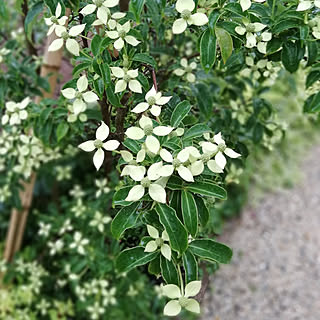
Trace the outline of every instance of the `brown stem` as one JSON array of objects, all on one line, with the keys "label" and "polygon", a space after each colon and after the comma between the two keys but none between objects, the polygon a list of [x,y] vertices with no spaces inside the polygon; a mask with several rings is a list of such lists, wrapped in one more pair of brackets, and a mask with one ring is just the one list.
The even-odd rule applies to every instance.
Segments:
[{"label": "brown stem", "polygon": [[152,69],[152,74],[153,84],[156,91],[158,91],[157,81],[156,74],[154,69]]},{"label": "brown stem", "polygon": [[128,11],[129,7],[129,0],[120,0],[120,11]]}]

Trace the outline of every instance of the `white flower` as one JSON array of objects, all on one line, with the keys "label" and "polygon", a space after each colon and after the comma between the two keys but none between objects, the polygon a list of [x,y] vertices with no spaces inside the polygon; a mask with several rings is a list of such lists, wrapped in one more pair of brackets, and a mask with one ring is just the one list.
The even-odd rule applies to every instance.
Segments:
[{"label": "white flower", "polygon": [[[110,29],[112,30],[116,28],[117,22],[117,20],[124,18],[126,15],[126,13],[120,12],[115,12],[110,16],[111,13],[109,14],[107,24],[109,28]],[[92,25],[95,26],[100,26],[104,24],[105,25],[106,25],[104,22],[99,19],[98,19],[94,21]]]},{"label": "white flower", "polygon": [[256,47],[258,43],[261,43],[258,48],[258,49],[261,53],[265,53],[266,49],[266,42],[270,41],[272,37],[272,34],[268,32],[264,32],[262,33],[260,32],[268,26],[258,22],[250,23],[247,19],[243,19],[243,23],[244,26],[237,26],[235,29],[236,33],[240,35],[246,35],[246,42],[245,46],[248,48],[252,48]]},{"label": "white flower", "polygon": [[147,228],[149,236],[156,240],[152,240],[147,243],[144,251],[147,252],[152,252],[156,251],[159,246],[160,248],[161,253],[166,259],[171,260],[171,249],[169,245],[163,242],[168,241],[169,241],[169,237],[166,231],[164,230],[161,237],[160,238],[159,233],[157,229],[150,225],[147,225]]},{"label": "white flower", "polygon": [[56,8],[55,15],[50,17],[50,18],[44,18],[46,25],[50,27],[47,33],[47,35],[50,35],[55,30],[57,26],[63,26],[65,25],[68,18],[67,16],[62,16],[60,19],[62,9],[60,4],[59,2]]},{"label": "white flower", "polygon": [[68,165],[69,166],[56,166],[57,180],[60,181],[71,179],[71,173],[72,167]]},{"label": "white flower", "polygon": [[46,224],[42,222],[39,222],[39,226],[40,228],[38,232],[39,235],[44,237],[48,237],[49,234],[52,226],[50,225],[52,224]]},{"label": "white flower", "polygon": [[104,231],[104,224],[107,224],[112,220],[111,217],[107,216],[104,216],[100,213],[102,212],[97,211],[95,214],[94,219],[88,224],[93,227],[97,227],[97,228],[102,234]]},{"label": "white flower", "polygon": [[78,43],[73,37],[75,37],[82,33],[85,28],[85,24],[82,24],[71,27],[69,31],[67,31],[67,28],[63,26],[56,26],[55,31],[55,32],[59,39],[55,39],[50,45],[48,49],[49,53],[51,51],[56,51],[63,47],[64,41],[66,41],[66,49],[72,54],[76,56],[80,56],[80,47]]},{"label": "white flower", "polygon": [[[240,154],[227,147],[224,140],[222,139],[221,132],[217,133],[219,134],[214,135],[213,139],[210,138],[210,134],[204,134],[204,137],[209,141],[205,142],[201,142],[201,146],[204,154],[209,154],[214,155],[215,161],[219,168],[224,169],[226,164],[226,159],[224,155],[224,154],[231,158],[237,158],[241,156]],[[207,164],[210,170],[211,170],[210,166],[210,160]],[[212,167],[216,166],[212,163]],[[212,170],[214,173],[215,171]]]},{"label": "white flower", "polygon": [[[104,314],[105,310],[104,308],[100,306],[99,302],[96,301],[93,306],[89,306],[88,305],[87,310],[90,314],[90,318],[93,320],[99,319],[100,317],[100,316]],[[100,1],[98,0],[97,0],[95,1]]]},{"label": "white flower", "polygon": [[312,33],[313,35],[316,39],[320,39],[320,18],[315,18],[317,19],[311,20],[309,24],[312,29]]},{"label": "white flower", "polygon": [[30,103],[30,99],[31,98],[27,97],[19,103],[16,103],[12,101],[7,102],[5,106],[6,108],[6,112],[1,119],[2,125],[6,125],[8,122],[11,126],[16,125],[20,125],[22,121],[22,120],[26,120],[28,116],[28,112],[25,110],[29,103]]},{"label": "white flower", "polygon": [[104,290],[102,291],[103,299],[103,305],[105,306],[112,305],[116,304],[116,297],[115,299],[116,288],[112,288],[109,290]]},{"label": "white flower", "polygon": [[76,247],[77,252],[82,255],[85,255],[85,251],[84,246],[87,246],[85,245],[89,244],[89,240],[84,238],[83,238],[81,233],[77,231],[74,235],[74,241],[69,245],[70,249],[75,249]]},{"label": "white flower", "polygon": [[137,181],[141,181],[144,177],[146,172],[146,168],[142,166],[137,165],[144,161],[146,153],[144,149],[141,149],[137,154],[136,159],[134,159],[133,155],[128,151],[124,150],[120,151],[122,157],[127,164],[128,165],[125,165],[121,173],[121,176],[124,176],[129,175],[133,180]]},{"label": "white flower", "polygon": [[3,56],[8,55],[10,52],[11,51],[5,48],[1,48],[0,51],[0,62],[1,64],[3,60]]},{"label": "white flower", "polygon": [[83,16],[91,14],[97,10],[97,17],[102,23],[106,25],[110,15],[110,10],[108,9],[117,6],[119,2],[119,0],[93,0],[93,4],[89,4],[84,7],[80,12]]},{"label": "white flower", "polygon": [[305,11],[310,9],[314,6],[318,8],[320,8],[320,0],[309,1],[307,0],[303,0],[299,2],[297,9],[297,11]]},{"label": "white flower", "polygon": [[136,38],[132,36],[127,34],[130,30],[130,21],[128,21],[123,25],[117,24],[116,27],[117,31],[106,31],[106,35],[110,38],[114,40],[117,39],[114,43],[114,48],[119,51],[124,47],[125,42],[133,46],[137,46],[140,42]]},{"label": "white flower", "polygon": [[85,193],[82,189],[80,185],[74,185],[73,189],[68,193],[73,197],[77,199],[77,198],[81,198],[84,197]]},{"label": "white flower", "polygon": [[[240,4],[243,11],[244,11],[248,10],[251,6],[252,5],[252,1],[250,0],[240,0]],[[255,2],[262,3],[266,1],[267,0],[252,0]]]},{"label": "white flower", "polygon": [[129,86],[129,89],[134,92],[138,93],[142,93],[142,89],[141,85],[139,81],[134,78],[138,78],[138,69],[132,70],[128,70],[125,68],[121,69],[120,67],[111,67],[112,74],[117,78],[120,79],[116,82],[115,89],[115,93],[121,92],[125,90],[126,90],[127,86]]},{"label": "white flower", "polygon": [[95,102],[99,99],[97,95],[92,91],[86,91],[88,88],[88,80],[85,74],[77,80],[77,90],[70,88],[63,89],[61,92],[64,97],[68,99],[74,99],[73,106],[72,110],[75,115],[77,115],[85,111],[87,107],[86,103],[91,103]]},{"label": "white flower", "polygon": [[208,23],[208,18],[204,13],[200,13],[200,12],[192,14],[192,12],[195,8],[195,4],[193,0],[178,0],[176,3],[176,10],[181,14],[181,18],[177,19],[174,23],[172,29],[172,30],[174,34],[178,34],[183,33],[186,29],[188,25],[193,25],[200,26],[204,25]]},{"label": "white flower", "polygon": [[168,302],[164,309],[164,315],[171,316],[175,316],[179,314],[183,308],[194,313],[200,313],[200,306],[198,302],[194,299],[190,299],[189,297],[196,296],[200,292],[201,286],[201,281],[193,281],[188,283],[182,293],[178,286],[173,284],[168,284],[163,287],[163,294],[171,299],[175,299]]},{"label": "white flower", "polygon": [[76,108],[75,110],[74,105],[69,104],[67,106],[69,113],[68,112],[67,122],[72,123],[76,122],[78,119],[82,122],[86,122],[87,120],[87,116],[84,112],[86,111],[87,107],[87,105],[86,104],[81,102],[80,104],[76,104]]},{"label": "white flower", "polygon": [[174,69],[174,74],[178,76],[184,76],[185,74],[187,81],[192,83],[195,82],[196,78],[195,75],[191,72],[197,68],[197,64],[195,62],[191,62],[189,65],[186,58],[182,58],[180,62],[180,63],[183,68],[179,68],[175,70]]},{"label": "white flower", "polygon": [[63,250],[64,242],[60,239],[59,239],[55,242],[49,242],[48,245],[50,249],[50,250],[49,254],[53,256],[54,255],[57,253],[61,252],[62,248]]},{"label": "white flower", "polygon": [[73,229],[72,225],[71,224],[71,220],[69,219],[67,219],[64,223],[59,231],[59,235],[61,235],[65,233],[65,232],[72,231]]},{"label": "white flower", "polygon": [[108,182],[106,178],[100,180],[96,179],[95,182],[96,187],[97,185],[98,190],[96,192],[96,198],[99,198],[103,193],[106,194],[110,192],[111,191],[109,187],[107,185]]},{"label": "white flower", "polygon": [[137,201],[144,197],[146,187],[150,196],[154,201],[162,203],[166,203],[166,195],[165,188],[154,180],[161,178],[159,172],[162,166],[162,162],[158,162],[153,164],[149,168],[147,172],[147,176],[142,179],[140,184],[135,186],[131,188],[128,195],[124,201]]},{"label": "white flower", "polygon": [[126,130],[126,135],[131,139],[135,140],[139,140],[146,136],[145,144],[148,150],[153,153],[157,154],[160,148],[160,144],[157,138],[152,135],[153,134],[160,136],[166,136],[170,134],[173,129],[172,127],[160,126],[153,128],[153,123],[151,119],[143,115],[139,121],[140,128],[138,127],[131,127]]},{"label": "white flower", "polygon": [[170,100],[173,97],[169,96],[162,96],[162,92],[156,92],[154,85],[147,93],[145,97],[146,102],[142,102],[137,105],[133,110],[132,108],[132,112],[137,113],[141,113],[146,111],[151,107],[150,111],[153,116],[157,117],[160,115],[161,111],[161,106],[167,104]]},{"label": "white flower", "polygon": [[85,205],[84,206],[83,202],[81,198],[79,199],[77,199],[77,201],[76,205],[71,208],[71,213],[72,211],[75,215],[75,217],[78,217],[82,215],[87,209]]},{"label": "white flower", "polygon": [[106,140],[109,135],[109,127],[102,121],[100,126],[96,131],[96,140],[89,140],[79,145],[78,147],[84,151],[89,152],[93,152],[96,148],[97,150],[95,153],[93,158],[93,162],[97,170],[100,168],[104,160],[104,153],[103,148],[107,151],[113,151],[117,149],[121,143],[116,140],[110,140],[106,142],[102,141]]},{"label": "white flower", "polygon": [[46,299],[41,299],[41,301],[36,305],[36,309],[40,311],[41,315],[44,316],[47,314],[48,310],[50,307],[50,303],[45,300]]}]

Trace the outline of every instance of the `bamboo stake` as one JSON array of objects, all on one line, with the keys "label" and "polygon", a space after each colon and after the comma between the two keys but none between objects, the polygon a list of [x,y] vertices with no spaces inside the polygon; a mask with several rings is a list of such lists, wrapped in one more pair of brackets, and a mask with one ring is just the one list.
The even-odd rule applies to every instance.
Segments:
[{"label": "bamboo stake", "polygon": [[[7,234],[4,253],[4,258],[7,262],[11,261],[15,253],[20,250],[25,229],[28,215],[30,207],[31,207],[33,191],[37,174],[33,173],[32,174],[29,181],[24,183],[23,184],[23,191],[20,192],[20,197],[22,208],[22,210],[13,209],[11,215],[9,228]],[[59,70],[60,70],[63,52],[63,48],[54,52],[49,52],[48,48],[50,45],[57,37],[54,32],[47,38],[45,50],[44,61],[40,73],[41,77],[48,77],[50,91],[48,92],[43,91],[43,97],[36,96],[35,101],[37,104],[44,98],[53,98],[55,92]],[[66,15],[70,16],[70,9],[66,9]]]}]

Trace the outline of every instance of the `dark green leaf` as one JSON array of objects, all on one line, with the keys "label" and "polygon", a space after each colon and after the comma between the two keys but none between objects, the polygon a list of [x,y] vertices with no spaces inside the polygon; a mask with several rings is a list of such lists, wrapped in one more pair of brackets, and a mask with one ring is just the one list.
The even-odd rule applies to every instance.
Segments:
[{"label": "dark green leaf", "polygon": [[184,140],[189,140],[198,137],[202,136],[203,134],[207,132],[211,132],[211,130],[207,125],[201,124],[197,124],[195,125],[186,131],[183,137]]},{"label": "dark green leaf", "polygon": [[197,208],[196,203],[191,193],[190,193],[186,191],[182,191],[181,194],[181,207],[183,219],[185,225],[190,234],[195,238],[198,230],[198,212]]},{"label": "dark green leaf", "polygon": [[224,62],[225,63],[231,55],[233,50],[233,43],[232,38],[228,32],[224,29],[220,28],[216,28],[215,31],[215,32],[219,46],[221,51],[221,55]]},{"label": "dark green leaf", "polygon": [[136,53],[132,59],[134,61],[140,62],[151,66],[155,69],[157,69],[157,64],[154,58],[148,54],[146,53]]},{"label": "dark green leaf", "polygon": [[200,41],[200,59],[202,67],[203,68],[205,72],[209,72],[212,68],[215,62],[216,58],[216,39],[217,41],[216,35],[211,33],[209,27],[203,34]]},{"label": "dark green leaf", "polygon": [[65,137],[69,129],[69,127],[68,123],[64,122],[60,122],[57,128],[56,133],[58,143],[62,138],[64,138]]},{"label": "dark green leaf", "polygon": [[200,197],[194,197],[197,206],[199,218],[201,224],[204,228],[207,224],[209,219],[209,212],[205,204],[203,199]]},{"label": "dark green leaf", "polygon": [[283,44],[283,48],[281,58],[283,64],[288,71],[292,73],[298,70],[300,61],[303,57],[302,53],[302,49],[304,54],[304,48],[301,48],[300,42],[298,41],[294,42],[290,41],[288,41]]},{"label": "dark green leaf", "polygon": [[188,283],[192,281],[198,280],[198,265],[196,260],[194,256],[189,249],[183,254],[182,259],[183,257],[183,264],[185,271],[185,279],[186,283]]},{"label": "dark green leaf", "polygon": [[175,265],[172,261],[167,260],[164,256],[161,255],[160,257],[161,265],[161,274],[163,278],[166,282],[168,284],[175,284],[179,286],[178,273]]},{"label": "dark green leaf", "polygon": [[191,105],[190,105],[189,101],[185,100],[185,101],[180,102],[175,108],[171,116],[170,123],[171,126],[177,128],[183,119],[187,116],[191,109]]},{"label": "dark green leaf", "polygon": [[91,41],[90,47],[93,55],[96,56],[100,53],[100,48],[102,40],[102,37],[98,34],[94,36]]},{"label": "dark green leaf", "polygon": [[228,197],[227,196],[226,190],[219,186],[215,184],[207,182],[193,182],[195,183],[188,184],[186,188],[188,191],[207,196],[211,196],[219,199],[224,200]]}]

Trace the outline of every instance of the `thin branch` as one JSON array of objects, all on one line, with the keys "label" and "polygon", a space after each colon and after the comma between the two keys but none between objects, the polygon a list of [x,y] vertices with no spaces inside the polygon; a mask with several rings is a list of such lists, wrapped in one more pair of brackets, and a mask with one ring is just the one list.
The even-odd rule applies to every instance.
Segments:
[{"label": "thin branch", "polygon": [[[32,41],[31,43],[29,39],[28,38],[26,32],[24,32],[25,36],[26,43],[27,45],[27,49],[30,56],[34,55],[37,56],[37,51],[35,47],[33,46],[32,42],[34,41],[34,37],[32,33],[31,37]],[[28,1],[26,0],[24,0],[21,6],[23,14],[22,17],[23,28],[24,28],[26,16],[27,16],[29,10],[28,5]]]}]

